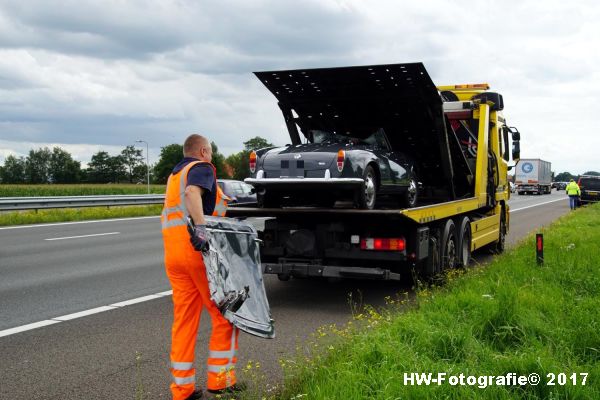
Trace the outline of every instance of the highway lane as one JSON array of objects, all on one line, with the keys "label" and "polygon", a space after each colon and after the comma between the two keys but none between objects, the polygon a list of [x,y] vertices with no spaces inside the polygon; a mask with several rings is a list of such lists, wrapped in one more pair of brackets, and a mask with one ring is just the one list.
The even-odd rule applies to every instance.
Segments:
[{"label": "highway lane", "polygon": [[[2,326],[15,326],[15,321],[26,323],[169,289],[161,262],[162,247],[156,219],[127,221],[5,230],[0,230],[0,273],[3,277],[0,292]],[[1,338],[0,398],[22,398],[116,398],[134,398],[138,370],[148,398],[168,398],[168,374],[167,370],[169,325],[172,317],[170,297],[167,297]],[[349,317],[348,294],[352,292],[355,299],[361,292],[364,303],[381,305],[384,297],[410,288],[405,285],[368,281],[339,281],[335,282],[302,280],[279,282],[274,276],[266,276],[265,280],[278,335],[277,339],[266,341],[241,335],[241,361],[253,360],[260,361],[269,380],[277,380],[281,373],[277,360],[289,354],[319,326],[331,323],[344,324]],[[516,196],[510,201],[513,212],[509,243],[513,243],[523,235],[567,212],[567,201],[556,201],[538,207],[526,208],[534,203],[565,199],[564,191],[547,196]],[[210,325],[205,318],[201,326],[197,351],[199,357],[205,357],[207,333]],[[120,234],[49,242],[43,239],[95,234],[120,231]],[[36,244],[32,247],[23,244],[25,240]],[[136,363],[136,354],[141,355],[141,360]],[[13,305],[4,306],[7,299]]]}]

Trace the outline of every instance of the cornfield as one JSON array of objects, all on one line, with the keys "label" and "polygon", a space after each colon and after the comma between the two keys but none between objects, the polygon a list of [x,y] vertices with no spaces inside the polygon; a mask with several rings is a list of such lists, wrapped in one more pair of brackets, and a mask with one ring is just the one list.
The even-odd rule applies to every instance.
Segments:
[{"label": "cornfield", "polygon": [[[8,184],[6,185],[0,185],[0,197],[31,197],[54,196],[69,196],[92,195],[112,195],[135,194],[147,194],[147,185],[135,184],[39,184],[35,185],[19,184]],[[150,192],[153,194],[165,194],[165,185],[150,185]]]}]

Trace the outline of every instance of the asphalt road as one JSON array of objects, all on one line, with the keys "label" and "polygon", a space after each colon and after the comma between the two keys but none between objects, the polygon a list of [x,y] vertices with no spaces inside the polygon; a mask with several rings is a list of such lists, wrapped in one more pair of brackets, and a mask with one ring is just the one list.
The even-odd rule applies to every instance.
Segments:
[{"label": "asphalt road", "polygon": [[[0,230],[0,331],[169,290],[162,263],[162,246],[157,218],[77,224],[62,224]],[[136,388],[141,387],[147,399],[169,398],[168,352],[172,306],[170,296],[159,298],[7,336],[0,338],[0,399],[135,399]],[[352,292],[355,299],[360,295],[364,304],[382,305],[386,296],[411,289],[405,284],[368,281],[332,281],[296,280],[281,283],[274,276],[264,276],[278,337],[272,340],[260,340],[247,335],[240,335],[240,366],[251,360],[260,362],[265,379],[276,383],[282,376],[278,361],[293,353],[318,327],[327,324],[344,324],[351,314],[347,296]],[[569,211],[564,191],[543,196],[514,196],[511,200],[511,228],[507,243],[513,244],[530,232]],[[199,359],[199,382],[204,382],[201,364],[207,353],[207,340],[210,323],[208,318],[203,318],[196,352]],[[487,259],[477,252],[474,257],[479,263]]]}]

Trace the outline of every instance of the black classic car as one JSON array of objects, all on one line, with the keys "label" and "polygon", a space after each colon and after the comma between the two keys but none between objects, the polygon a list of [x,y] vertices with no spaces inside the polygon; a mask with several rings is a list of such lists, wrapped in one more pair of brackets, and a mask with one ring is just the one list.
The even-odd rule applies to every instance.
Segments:
[{"label": "black classic car", "polygon": [[344,135],[332,131],[318,130],[308,130],[307,135],[307,143],[260,150],[251,155],[251,169],[253,176],[244,181],[255,186],[258,196],[259,205],[266,207],[278,207],[282,205],[306,205],[333,206],[337,200],[351,200],[360,208],[373,209],[379,196],[394,196],[401,207],[414,207],[417,202],[417,187],[418,183],[411,159],[400,152],[393,152],[382,128],[363,138]]},{"label": "black classic car", "polygon": [[[414,207],[421,203],[422,193],[435,198],[435,193],[429,188],[451,188],[456,180],[449,165],[448,145],[440,145],[447,140],[440,94],[421,63],[259,72],[254,73],[277,99],[292,143],[284,147],[262,149],[251,153],[250,164],[251,176],[244,181],[256,187],[259,205],[264,207],[295,206],[330,206],[339,200],[338,207],[349,200],[359,208],[372,209],[382,200],[394,207]],[[437,141],[431,142],[432,132]]]}]

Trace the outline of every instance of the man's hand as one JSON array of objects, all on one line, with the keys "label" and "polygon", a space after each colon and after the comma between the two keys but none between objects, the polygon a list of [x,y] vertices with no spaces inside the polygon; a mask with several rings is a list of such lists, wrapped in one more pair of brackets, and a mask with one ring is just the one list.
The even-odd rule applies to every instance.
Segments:
[{"label": "man's hand", "polygon": [[207,251],[209,247],[206,226],[200,224],[196,225],[191,218],[189,218],[187,227],[190,234],[190,241],[192,245],[196,251]]}]

